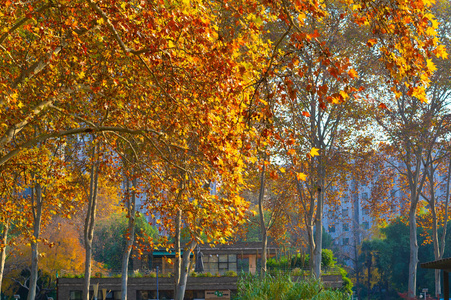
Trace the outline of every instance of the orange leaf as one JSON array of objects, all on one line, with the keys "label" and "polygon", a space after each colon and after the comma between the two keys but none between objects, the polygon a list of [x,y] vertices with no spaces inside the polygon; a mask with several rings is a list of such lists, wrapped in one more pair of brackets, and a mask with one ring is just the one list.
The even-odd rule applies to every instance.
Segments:
[{"label": "orange leaf", "polygon": [[377,40],[375,39],[370,39],[369,41],[368,39],[367,46],[370,47],[374,46],[377,42]]},{"label": "orange leaf", "polygon": [[306,181],[307,175],[303,173],[298,173],[296,174],[297,180],[299,180]]},{"label": "orange leaf", "polygon": [[387,109],[387,106],[383,103],[381,103],[377,106],[381,109]]},{"label": "orange leaf", "polygon": [[354,78],[358,77],[357,72],[353,69],[352,69],[348,71],[348,75],[352,78]]},{"label": "orange leaf", "polygon": [[303,110],[302,115],[306,117],[310,117],[311,116],[308,112],[304,111]]}]

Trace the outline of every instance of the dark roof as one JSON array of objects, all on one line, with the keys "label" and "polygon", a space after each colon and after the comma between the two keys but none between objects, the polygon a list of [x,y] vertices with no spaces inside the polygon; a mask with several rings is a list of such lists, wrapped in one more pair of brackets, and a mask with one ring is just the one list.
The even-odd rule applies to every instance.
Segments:
[{"label": "dark roof", "polygon": [[[231,253],[240,254],[254,254],[261,253],[262,246],[262,242],[237,242],[230,244],[219,244],[212,247],[206,244],[200,245],[200,251],[205,254],[233,254]],[[174,249],[160,248],[153,250],[153,255],[157,257],[168,256],[175,256]],[[267,248],[269,252],[273,253],[280,248],[276,245],[268,242]],[[197,247],[193,252],[196,253],[197,251]]]},{"label": "dark roof", "polygon": [[442,269],[446,271],[451,271],[451,257],[447,258],[446,258],[434,261],[423,263],[420,266],[423,268],[436,269]]},{"label": "dark roof", "polygon": [[[236,242],[231,244],[219,244],[214,247],[207,245],[200,245],[200,249],[202,253],[206,254],[221,253],[225,253],[248,254],[252,254],[261,253],[262,246],[262,242]],[[268,251],[273,252],[278,248],[277,246],[272,244],[268,243]]]},{"label": "dark roof", "polygon": [[[218,244],[214,247],[210,247],[209,245],[200,245],[201,250],[206,249],[240,249],[238,250],[247,249],[261,249],[262,245],[262,242],[234,242],[236,243],[226,244]],[[276,249],[280,248],[278,246],[268,242],[267,248],[271,249]]]}]

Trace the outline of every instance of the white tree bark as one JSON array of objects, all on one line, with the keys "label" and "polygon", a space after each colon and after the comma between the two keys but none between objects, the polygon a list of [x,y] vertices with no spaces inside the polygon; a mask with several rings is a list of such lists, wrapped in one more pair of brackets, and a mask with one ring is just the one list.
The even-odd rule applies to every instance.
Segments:
[{"label": "white tree bark", "polygon": [[[90,282],[92,263],[92,244],[94,233],[96,210],[97,202],[98,180],[98,162],[94,161],[91,168],[91,172],[90,186],[88,200],[88,208],[85,220],[84,229],[85,258],[85,268],[83,284],[83,293],[82,300],[89,300],[89,292]],[[94,145],[93,154],[92,156],[93,160],[97,157],[98,145]]]},{"label": "white tree bark", "polygon": [[128,221],[128,225],[127,232],[128,236],[126,240],[126,246],[123,254],[122,261],[122,269],[121,292],[121,300],[127,300],[127,296],[128,288],[127,290],[128,276],[128,271],[129,261],[135,237],[134,226],[135,228],[136,206],[136,194],[135,189],[137,185],[137,180],[135,179],[132,180],[133,189],[131,192],[130,186],[130,182],[128,178],[126,179],[127,189],[127,195],[131,195],[128,200],[127,207],[127,212],[129,216]]},{"label": "white tree bark", "polygon": [[265,221],[263,206],[263,202],[265,190],[265,165],[263,165],[262,168],[260,182],[260,186],[258,202],[258,206],[260,217],[260,225],[262,241],[261,266],[261,276],[264,277],[266,273],[267,269],[266,267],[267,263],[267,229]]},{"label": "white tree bark", "polygon": [[39,255],[38,246],[38,242],[41,228],[42,212],[42,192],[40,184],[36,184],[32,191],[31,200],[32,200],[33,222],[34,220],[33,234],[31,242],[32,255],[31,258],[31,270],[29,290],[27,300],[35,300],[36,296],[36,289],[38,277],[38,259]]},{"label": "white tree bark", "polygon": [[191,241],[186,248],[183,254],[182,258],[180,275],[178,283],[176,286],[175,295],[174,300],[183,300],[185,294],[188,276],[189,272],[190,264],[190,258],[191,254],[197,245],[196,241]]},{"label": "white tree bark", "polygon": [[4,246],[0,251],[0,296],[1,294],[2,281],[3,277],[5,264],[6,258],[6,249],[7,241],[9,226],[9,221],[7,220],[3,225],[2,238],[1,243],[5,245]]}]

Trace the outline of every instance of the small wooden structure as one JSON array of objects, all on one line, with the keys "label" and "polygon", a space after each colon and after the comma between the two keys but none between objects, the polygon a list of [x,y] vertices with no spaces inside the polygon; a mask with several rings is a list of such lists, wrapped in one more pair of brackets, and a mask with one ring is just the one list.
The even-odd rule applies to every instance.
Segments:
[{"label": "small wooden structure", "polygon": [[444,284],[443,291],[443,297],[445,300],[449,300],[450,295],[449,291],[449,272],[451,272],[451,257],[447,258],[446,258],[430,262],[422,263],[420,266],[423,268],[434,269],[438,269],[443,270],[443,275],[444,273],[443,280]]}]

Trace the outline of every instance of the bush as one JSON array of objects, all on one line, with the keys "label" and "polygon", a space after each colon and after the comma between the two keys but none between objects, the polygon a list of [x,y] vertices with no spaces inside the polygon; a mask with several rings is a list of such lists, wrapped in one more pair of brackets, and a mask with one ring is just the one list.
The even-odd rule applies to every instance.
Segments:
[{"label": "bush", "polygon": [[339,270],[342,277],[343,282],[343,286],[340,289],[340,291],[346,294],[351,295],[352,295],[352,291],[353,285],[352,281],[347,276],[347,271],[341,267],[339,267]]},{"label": "bush", "polygon": [[140,270],[135,270],[133,273],[133,277],[137,278],[141,278],[144,277],[142,273],[140,272],[138,271]]},{"label": "bush", "polygon": [[344,300],[350,298],[346,294],[339,291],[329,290],[325,289],[320,281],[310,279],[293,282],[289,274],[280,273],[275,276],[268,275],[262,278],[259,276],[255,276],[248,274],[239,277],[237,288],[237,293],[234,299],[237,300],[297,300],[301,299],[330,300]]},{"label": "bush", "polygon": [[194,272],[192,272],[188,275],[191,277],[196,277],[199,275],[197,273],[193,271]]},{"label": "bush", "polygon": [[196,276],[199,277],[213,277],[213,275],[209,272],[205,273],[200,273]]},{"label": "bush", "polygon": [[321,264],[323,267],[334,267],[336,260],[332,251],[333,250],[327,249],[322,249],[322,253]]},{"label": "bush", "polygon": [[309,255],[307,254],[302,253],[298,253],[296,256],[292,257],[291,262],[291,268],[297,268],[304,269],[309,267]]},{"label": "bush", "polygon": [[291,271],[291,276],[303,276],[304,274],[303,270],[299,268],[296,268]]},{"label": "bush", "polygon": [[235,271],[229,270],[230,271],[226,271],[224,275],[224,276],[229,277],[237,277],[238,275]]},{"label": "bush", "polygon": [[290,262],[289,262],[287,257],[282,257],[278,260],[277,260],[273,258],[269,258],[267,261],[267,269],[270,270],[286,270],[290,269]]}]

